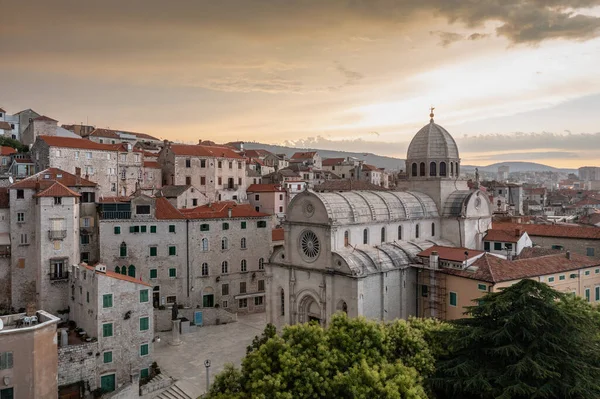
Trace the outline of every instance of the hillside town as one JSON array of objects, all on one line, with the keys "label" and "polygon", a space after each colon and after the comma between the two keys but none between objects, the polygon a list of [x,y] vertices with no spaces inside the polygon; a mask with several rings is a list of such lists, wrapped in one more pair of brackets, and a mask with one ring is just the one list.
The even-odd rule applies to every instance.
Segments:
[{"label": "hillside town", "polygon": [[[31,109],[20,111],[0,109],[0,255],[0,374],[2,398],[197,398],[209,388],[201,377],[187,377],[181,368],[210,377],[200,340],[211,346],[228,345],[212,328],[232,337],[253,323],[262,329],[268,322],[276,327],[313,321],[325,328],[336,312],[385,322],[418,316],[450,321],[464,316],[465,309],[487,293],[496,292],[526,279],[542,282],[561,292],[573,293],[591,303],[600,302],[600,167],[581,167],[578,174],[511,172],[509,166],[499,166],[496,174],[463,171],[458,147],[451,133],[435,122],[432,109],[429,121],[417,132],[408,146],[403,170],[388,170],[353,157],[323,159],[317,150],[300,149],[291,156],[246,147],[244,142],[217,143],[200,139],[197,144],[186,144],[146,134],[84,125],[65,124]],[[214,362],[239,361],[244,354],[212,351]],[[181,367],[186,352],[197,359]]]}]

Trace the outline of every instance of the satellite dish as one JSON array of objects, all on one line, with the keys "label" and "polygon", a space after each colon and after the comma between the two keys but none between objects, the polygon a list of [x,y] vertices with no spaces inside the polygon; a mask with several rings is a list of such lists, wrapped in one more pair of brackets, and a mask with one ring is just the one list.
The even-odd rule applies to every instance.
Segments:
[{"label": "satellite dish", "polygon": [[2,330],[4,326],[3,323],[3,322],[0,318],[0,330]]},{"label": "satellite dish", "polygon": [[12,176],[9,176],[8,181],[9,179],[10,184],[13,184],[14,180]]}]

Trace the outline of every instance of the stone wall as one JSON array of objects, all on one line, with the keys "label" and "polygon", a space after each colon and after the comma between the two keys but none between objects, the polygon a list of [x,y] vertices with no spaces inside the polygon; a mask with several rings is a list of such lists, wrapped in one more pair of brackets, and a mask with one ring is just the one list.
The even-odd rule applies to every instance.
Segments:
[{"label": "stone wall", "polygon": [[96,371],[99,354],[98,342],[93,342],[79,345],[72,345],[58,348],[58,386],[67,385],[81,381],[87,382],[87,386],[92,392],[96,387]]},{"label": "stone wall", "polygon": [[[189,308],[185,309],[179,309],[178,316],[187,318],[190,322],[191,325],[194,320],[194,313],[197,311],[203,311],[203,326],[217,324],[217,319],[219,319],[219,324],[226,324],[238,321],[237,320],[237,314],[226,311],[228,310],[217,308],[206,308],[196,309]],[[172,312],[170,308],[162,310],[155,309],[154,314],[154,324],[156,332],[162,332],[171,331],[172,327]]]},{"label": "stone wall", "polygon": [[548,237],[530,236],[534,246],[536,245],[548,248],[550,248],[554,245],[559,245],[563,246],[565,251],[570,251],[582,255],[587,256],[587,248],[593,248],[594,257],[600,258],[600,240],[575,239],[559,237]]}]

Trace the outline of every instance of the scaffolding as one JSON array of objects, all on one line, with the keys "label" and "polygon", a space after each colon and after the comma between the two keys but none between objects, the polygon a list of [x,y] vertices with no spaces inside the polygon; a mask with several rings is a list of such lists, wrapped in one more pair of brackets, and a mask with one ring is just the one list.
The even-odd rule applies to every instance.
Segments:
[{"label": "scaffolding", "polygon": [[419,276],[419,289],[417,290],[420,300],[420,307],[421,311],[419,312],[421,317],[432,317],[442,320],[446,320],[446,299],[447,295],[446,288],[446,275],[438,270],[427,267],[423,267],[420,271]]}]

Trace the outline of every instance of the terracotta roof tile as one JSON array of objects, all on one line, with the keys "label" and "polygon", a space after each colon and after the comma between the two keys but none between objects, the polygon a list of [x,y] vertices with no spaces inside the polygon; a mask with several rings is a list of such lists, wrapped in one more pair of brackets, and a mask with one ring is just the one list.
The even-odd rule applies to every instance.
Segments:
[{"label": "terracotta roof tile", "polygon": [[158,156],[159,154],[147,151],[143,151],[144,158],[145,157],[154,157],[158,158]]},{"label": "terracotta roof tile", "polygon": [[144,161],[143,166],[146,168],[153,168],[160,169],[161,167],[161,165],[156,161]]},{"label": "terracotta roof tile", "polygon": [[29,158],[15,158],[12,160],[16,163],[21,164],[33,164],[33,161]]},{"label": "terracotta roof tile", "polygon": [[109,138],[120,139],[120,136],[114,130],[99,128],[97,128],[88,134],[83,136],[84,137],[94,136],[95,137],[102,137]]},{"label": "terracotta roof tile", "polygon": [[[475,250],[462,247],[451,247],[435,245],[417,254],[417,256],[424,257],[429,257],[433,251],[437,251],[440,260],[448,260],[458,262],[464,261],[466,258],[470,259],[480,255],[484,253],[483,251]],[[468,252],[468,255],[465,255],[465,252]]]},{"label": "terracotta roof tile", "polygon": [[13,184],[9,187],[12,189],[15,188],[32,189],[36,189],[36,184],[40,183],[56,181],[68,187],[96,187],[97,184],[84,178],[72,174],[57,168],[48,168],[29,177]]},{"label": "terracotta roof tile", "polygon": [[11,147],[5,146],[0,146],[0,155],[5,155],[3,156],[11,155],[17,153],[17,150]]},{"label": "terracotta roof tile", "polygon": [[0,130],[12,130],[10,123],[4,121],[0,121]]},{"label": "terracotta roof tile", "polygon": [[284,229],[282,228],[277,228],[272,230],[272,240],[273,242],[280,241],[284,241]]},{"label": "terracotta roof tile", "polygon": [[209,157],[224,158],[243,159],[243,157],[231,149],[231,148],[219,146],[192,145],[178,144],[171,144],[170,147],[173,152],[176,156],[190,156]]},{"label": "terracotta roof tile", "polygon": [[253,184],[248,187],[246,191],[249,193],[266,192],[283,192],[285,191],[281,186],[280,184]]},{"label": "terracotta roof tile", "polygon": [[263,149],[250,149],[244,151],[244,155],[249,158],[259,158],[264,157],[267,155],[272,154],[268,151]]},{"label": "terracotta roof tile", "polygon": [[322,161],[322,166],[334,166],[341,165],[344,161],[345,163],[345,158],[327,158]]},{"label": "terracotta roof tile", "polygon": [[186,218],[201,219],[215,219],[228,218],[228,210],[231,209],[231,217],[234,218],[259,217],[269,217],[270,215],[261,212],[257,212],[250,204],[241,204],[231,201],[226,201],[222,202],[218,202],[197,207],[196,208],[182,209],[180,211]]},{"label": "terracotta roof tile", "polygon": [[299,160],[302,159],[310,159],[314,157],[317,152],[297,152],[292,155],[291,159]]},{"label": "terracotta roof tile", "polygon": [[85,139],[81,138],[73,138],[54,136],[44,136],[42,135],[37,138],[43,141],[48,145],[53,147],[68,148],[74,148],[94,150],[113,151],[119,151],[114,145],[97,143],[90,140]]},{"label": "terracotta roof tile", "polygon": [[484,241],[490,241],[505,242],[516,243],[520,239],[523,234],[523,230],[517,229],[514,231],[505,230],[497,229],[489,229],[484,237]]},{"label": "terracotta roof tile", "polygon": [[80,264],[87,269],[93,271],[97,274],[101,275],[105,275],[109,277],[114,278],[125,281],[146,286],[151,287],[152,285],[141,280],[141,276],[139,279],[126,275],[125,275],[108,270],[108,265],[105,273],[103,273],[95,270],[95,266],[90,266],[84,263]]},{"label": "terracotta roof tile", "polygon": [[494,223],[492,228],[497,229],[513,231],[517,229],[527,232],[530,237],[540,236],[541,237],[551,237],[574,238],[600,240],[600,228],[594,227],[554,225],[524,224],[510,223]]},{"label": "terracotta roof tile", "polygon": [[363,164],[362,166],[362,170],[377,171],[379,171],[379,167],[378,169],[376,166],[368,164]]},{"label": "terracotta roof tile", "polygon": [[35,197],[78,197],[81,195],[75,192],[64,185],[56,181],[54,181],[50,186],[42,190],[35,195]]},{"label": "terracotta roof tile", "polygon": [[182,213],[176,208],[164,197],[157,197],[155,200],[155,215],[156,219],[162,220],[179,219],[185,219],[186,217],[182,215]]}]

